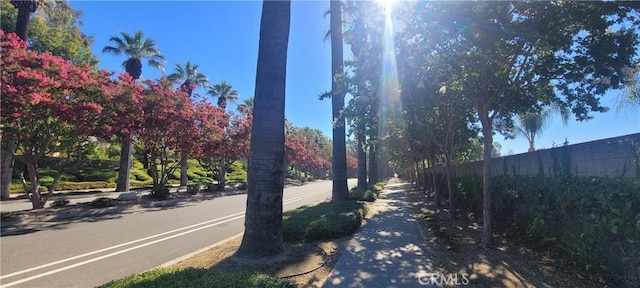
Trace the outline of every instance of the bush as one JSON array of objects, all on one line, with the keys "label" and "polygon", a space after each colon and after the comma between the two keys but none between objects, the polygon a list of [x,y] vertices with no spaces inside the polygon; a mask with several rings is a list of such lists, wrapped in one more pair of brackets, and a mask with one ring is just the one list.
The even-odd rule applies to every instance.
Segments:
[{"label": "bush", "polygon": [[[493,177],[492,181],[495,229],[511,237],[541,243],[549,248],[562,247],[578,259],[589,275],[600,275],[617,284],[632,287],[640,286],[640,276],[636,270],[640,265],[640,192],[640,181],[636,180],[583,177],[555,177],[551,178],[531,177]],[[480,177],[459,179],[457,199],[460,207],[480,214],[482,209],[482,181]]]},{"label": "bush", "polygon": [[90,202],[90,206],[94,208],[104,208],[111,207],[113,203],[112,204],[113,199],[106,197],[99,197],[101,198],[94,199],[94,200]]},{"label": "bush", "polygon": [[193,195],[201,192],[201,185],[199,184],[189,184],[191,185],[187,185],[187,193]]},{"label": "bush", "polygon": [[145,182],[152,180],[152,177],[148,175],[146,171],[143,170],[145,169],[131,169],[131,175],[134,176],[136,181]]},{"label": "bush", "polygon": [[294,284],[288,280],[259,273],[238,272],[232,273],[221,272],[213,269],[189,268],[161,268],[134,275],[102,285],[100,288],[116,288],[137,287],[142,288],[147,287],[151,288],[160,287],[218,287],[222,288],[249,287],[280,288],[295,288]]},{"label": "bush", "polygon": [[117,178],[118,172],[116,171],[111,171],[89,170],[83,170],[85,171],[80,171],[78,175],[77,176],[78,180],[82,181],[86,181],[93,182],[91,181],[115,182]]},{"label": "bush", "polygon": [[57,208],[59,207],[63,207],[69,204],[70,202],[70,201],[64,198],[57,198],[51,203],[51,207]]},{"label": "bush", "polygon": [[283,237],[285,241],[292,242],[308,242],[340,238],[354,233],[359,227],[367,212],[367,204],[363,202],[349,201],[344,201],[340,202],[325,202],[310,206],[305,206],[283,213]]},{"label": "bush", "polygon": [[169,189],[170,188],[164,187],[156,187],[158,188],[153,188],[151,192],[151,197],[158,200],[164,200],[168,198],[170,194]]},{"label": "bush", "polygon": [[372,202],[376,201],[379,195],[379,191],[372,188],[367,189],[363,191],[358,190],[357,188],[352,188],[349,197],[351,200],[362,201]]},{"label": "bush", "polygon": [[115,188],[115,183],[111,182],[112,183],[106,182],[97,181],[93,182],[60,182],[56,184],[55,191],[81,190],[97,189],[108,188]]},{"label": "bush", "polygon": [[211,184],[207,184],[207,186],[205,192],[209,193],[213,193],[219,191],[219,185],[217,184],[209,183]]}]

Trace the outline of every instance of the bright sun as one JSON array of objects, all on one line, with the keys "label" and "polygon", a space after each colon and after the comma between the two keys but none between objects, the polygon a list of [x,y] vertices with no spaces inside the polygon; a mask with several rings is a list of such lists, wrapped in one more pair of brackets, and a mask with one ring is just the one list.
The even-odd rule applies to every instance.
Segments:
[{"label": "bright sun", "polygon": [[375,0],[378,4],[384,8],[386,9],[384,10],[390,11],[392,9],[393,3],[396,1],[392,0]]}]

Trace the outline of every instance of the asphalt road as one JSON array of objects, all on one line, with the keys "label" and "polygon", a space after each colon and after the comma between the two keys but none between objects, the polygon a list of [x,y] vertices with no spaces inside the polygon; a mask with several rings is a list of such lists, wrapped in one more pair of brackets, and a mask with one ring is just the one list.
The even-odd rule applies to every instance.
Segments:
[{"label": "asphalt road", "polygon": [[[176,206],[139,210],[128,210],[122,213],[102,216],[89,219],[64,219],[57,221],[37,222],[19,231],[2,235],[0,239],[0,287],[94,287],[119,278],[148,270],[243,232],[246,195],[236,195],[217,198],[200,202],[183,202]],[[284,194],[284,209],[289,210],[306,204],[328,200],[331,195],[331,181],[317,181],[302,186],[286,188]],[[349,179],[349,187],[355,186],[357,180]]]}]

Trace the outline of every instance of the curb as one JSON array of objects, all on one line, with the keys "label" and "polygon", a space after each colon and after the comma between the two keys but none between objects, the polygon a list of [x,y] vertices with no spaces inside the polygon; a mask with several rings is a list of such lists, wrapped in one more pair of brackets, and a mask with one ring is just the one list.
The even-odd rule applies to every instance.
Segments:
[{"label": "curb", "polygon": [[191,257],[204,252],[210,249],[223,244],[232,240],[244,234],[244,232],[243,232],[236,234],[225,239],[219,241],[215,243],[195,251],[174,259],[164,263],[160,265],[146,271],[143,272],[145,272],[160,268],[166,268],[170,266],[174,265]]}]

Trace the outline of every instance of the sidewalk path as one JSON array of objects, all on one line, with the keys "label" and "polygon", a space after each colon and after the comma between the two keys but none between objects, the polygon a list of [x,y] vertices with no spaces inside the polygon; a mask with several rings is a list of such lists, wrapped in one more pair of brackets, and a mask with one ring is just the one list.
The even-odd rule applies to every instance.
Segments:
[{"label": "sidewalk path", "polygon": [[394,177],[381,193],[380,198],[371,206],[372,214],[363,226],[354,236],[334,267],[323,287],[427,287],[420,284],[419,277],[426,277],[432,269],[424,248],[425,244],[413,215],[412,209],[405,201],[407,194],[406,190],[411,186]]}]

